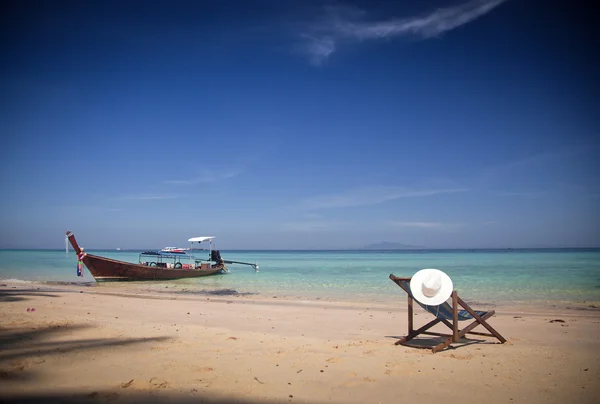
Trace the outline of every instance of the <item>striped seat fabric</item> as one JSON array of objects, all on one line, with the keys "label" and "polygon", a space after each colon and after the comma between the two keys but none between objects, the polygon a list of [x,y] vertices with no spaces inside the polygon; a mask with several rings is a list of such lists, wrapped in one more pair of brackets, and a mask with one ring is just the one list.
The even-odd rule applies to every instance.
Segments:
[{"label": "striped seat fabric", "polygon": [[[422,304],[416,300],[410,291],[410,281],[399,281],[406,289],[411,297],[416,302],[424,309],[438,318],[442,318],[448,320],[452,320],[452,307],[449,303],[445,302],[438,306],[431,306]],[[459,310],[458,313],[458,320],[463,321],[473,319],[473,316],[466,310]],[[485,311],[475,311],[480,317],[484,316],[489,312]]]}]

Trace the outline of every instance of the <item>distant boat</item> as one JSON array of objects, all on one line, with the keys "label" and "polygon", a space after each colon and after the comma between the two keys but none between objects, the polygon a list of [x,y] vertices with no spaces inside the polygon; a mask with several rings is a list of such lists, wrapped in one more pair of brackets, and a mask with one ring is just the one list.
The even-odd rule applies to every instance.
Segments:
[{"label": "distant boat", "polygon": [[116,248],[117,251],[121,251],[121,248]]},{"label": "distant boat", "polygon": [[118,281],[126,281],[169,280],[207,276],[228,273],[229,271],[225,264],[230,263],[249,265],[257,269],[259,265],[250,263],[223,260],[218,250],[212,249],[212,237],[198,237],[189,239],[189,243],[208,241],[210,245],[208,259],[197,259],[186,251],[182,253],[177,252],[147,251],[140,253],[139,263],[130,263],[85,253],[79,246],[72,232],[68,230],[66,234],[69,241],[78,256],[83,253],[82,261],[97,282]]},{"label": "distant boat", "polygon": [[176,254],[174,253],[184,254],[191,249],[187,248],[169,247],[166,247],[160,250],[160,251],[164,253],[171,253]]}]

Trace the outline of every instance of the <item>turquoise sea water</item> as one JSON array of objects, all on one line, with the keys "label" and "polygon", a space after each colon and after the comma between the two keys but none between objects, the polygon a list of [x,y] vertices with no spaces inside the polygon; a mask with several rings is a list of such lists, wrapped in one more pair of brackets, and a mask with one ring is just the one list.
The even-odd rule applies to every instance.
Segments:
[{"label": "turquoise sea water", "polygon": [[[437,268],[443,270],[452,278],[455,287],[467,299],[491,303],[514,302],[600,302],[600,250],[539,250],[411,251],[221,251],[224,259],[259,263],[260,271],[256,272],[250,267],[230,264],[231,274],[175,281],[121,283],[117,287],[159,291],[166,288],[187,293],[204,293],[228,289],[266,297],[285,296],[340,300],[385,302],[403,297],[402,291],[387,278],[390,273],[400,276],[410,276],[422,268]],[[64,250],[0,250],[0,279],[59,282],[93,282],[93,277],[86,269],[84,279],[76,277],[76,254],[71,250],[67,256]],[[138,262],[139,251],[90,251],[94,254],[130,262]]]}]

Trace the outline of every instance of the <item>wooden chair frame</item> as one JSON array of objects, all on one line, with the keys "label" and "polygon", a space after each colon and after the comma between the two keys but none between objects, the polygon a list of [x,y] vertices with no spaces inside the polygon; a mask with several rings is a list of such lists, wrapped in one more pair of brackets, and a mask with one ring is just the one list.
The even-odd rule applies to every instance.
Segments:
[{"label": "wooden chair frame", "polygon": [[[472,334],[482,336],[495,337],[502,343],[506,342],[505,338],[490,325],[485,321],[495,314],[494,310],[479,314],[460,298],[456,290],[451,293],[452,303],[452,321],[439,316],[416,330],[413,329],[414,323],[413,317],[414,303],[414,299],[409,289],[402,282],[410,282],[411,278],[403,278],[390,274],[389,278],[406,292],[408,296],[408,334],[396,342],[395,345],[402,345],[411,347],[428,349],[429,347],[416,345],[408,342],[421,334],[432,335],[446,338],[445,340],[432,348],[433,353],[439,352],[452,344],[457,342],[468,334]],[[459,305],[472,316],[473,321],[464,328],[459,329]],[[452,330],[452,334],[448,334],[429,331],[428,330],[440,322],[444,324]],[[485,327],[489,333],[471,331],[479,325]]]}]

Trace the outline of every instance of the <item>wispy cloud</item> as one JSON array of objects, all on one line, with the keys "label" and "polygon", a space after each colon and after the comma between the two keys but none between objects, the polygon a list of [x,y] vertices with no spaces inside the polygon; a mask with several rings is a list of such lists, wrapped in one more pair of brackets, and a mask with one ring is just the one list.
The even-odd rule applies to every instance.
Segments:
[{"label": "wispy cloud", "polygon": [[498,223],[500,223],[496,220],[489,220],[487,221],[481,222],[481,225],[485,226],[489,226],[494,225]]},{"label": "wispy cloud", "polygon": [[513,197],[534,198],[538,198],[542,197],[546,195],[547,194],[543,192],[533,191],[504,191],[500,192],[497,192],[497,195],[503,197]]},{"label": "wispy cloud", "polygon": [[445,227],[456,226],[455,224],[451,224],[438,222],[422,222],[400,221],[388,221],[385,225],[396,227],[403,227],[426,228],[441,228]]},{"label": "wispy cloud", "polygon": [[488,13],[507,0],[473,0],[448,8],[438,9],[425,15],[402,18],[396,18],[383,21],[364,21],[364,11],[343,7],[329,7],[326,18],[310,27],[302,36],[306,43],[304,50],[312,64],[320,66],[336,49],[338,42],[343,41],[362,41],[398,37],[413,37],[424,39],[440,36],[444,33],[474,20]]},{"label": "wispy cloud", "polygon": [[565,166],[571,165],[577,161],[586,161],[589,159],[593,159],[598,151],[598,147],[592,143],[580,144],[562,147],[560,150],[547,151],[528,156],[518,159],[491,166],[481,172],[477,179],[481,182],[489,182],[504,177],[517,177],[525,175],[535,170],[543,169],[549,171],[558,168],[561,172]]},{"label": "wispy cloud", "polygon": [[460,188],[450,189],[429,189],[417,190],[398,187],[374,186],[372,187],[355,188],[342,193],[312,197],[300,201],[299,206],[305,209],[312,210],[332,208],[338,208],[353,207],[379,204],[388,201],[402,198],[421,197],[434,195],[467,191],[467,189]]},{"label": "wispy cloud", "polygon": [[428,228],[437,228],[442,227],[445,225],[443,223],[437,222],[388,222],[388,226],[389,225],[400,227],[407,227]]},{"label": "wispy cloud", "polygon": [[169,195],[147,194],[140,194],[138,195],[128,195],[119,197],[116,199],[125,200],[133,200],[142,201],[146,200],[148,201],[153,200],[176,199],[180,197],[177,195]]},{"label": "wispy cloud", "polygon": [[572,151],[562,151],[545,152],[496,165],[483,170],[479,176],[479,181],[489,181],[504,176],[514,176],[519,175],[524,172],[530,171],[535,168],[550,165],[571,156]]},{"label": "wispy cloud", "polygon": [[321,215],[314,213],[307,213],[303,216],[308,219],[317,219],[321,218]]},{"label": "wispy cloud", "polygon": [[240,174],[240,171],[234,170],[222,172],[206,171],[201,172],[199,176],[188,179],[182,179],[168,180],[164,182],[168,184],[183,185],[190,185],[204,183],[212,183],[236,177]]},{"label": "wispy cloud", "polygon": [[424,231],[451,232],[463,230],[468,226],[466,223],[452,222],[424,221],[411,221],[393,220],[389,220],[385,222],[384,221],[383,225],[390,228],[416,229]]},{"label": "wispy cloud", "polygon": [[302,37],[307,41],[305,50],[311,64],[318,66],[334,52],[336,48],[336,41],[332,38],[327,36],[323,37],[315,36],[307,34],[303,34]]},{"label": "wispy cloud", "polygon": [[283,230],[297,232],[324,232],[338,230],[348,224],[344,222],[322,221],[302,221],[300,222],[294,222],[286,223],[282,224]]}]

